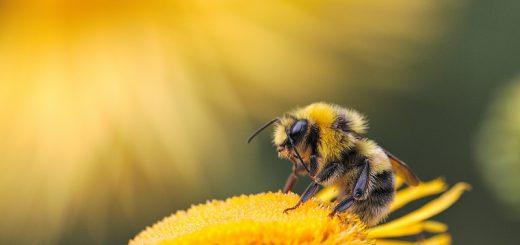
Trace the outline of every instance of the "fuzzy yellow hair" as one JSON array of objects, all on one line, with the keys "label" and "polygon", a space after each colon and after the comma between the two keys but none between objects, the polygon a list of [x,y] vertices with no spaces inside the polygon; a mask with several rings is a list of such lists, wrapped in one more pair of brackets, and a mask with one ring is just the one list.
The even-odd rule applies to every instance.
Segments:
[{"label": "fuzzy yellow hair", "polygon": [[374,141],[367,139],[362,139],[356,142],[356,147],[359,151],[360,154],[370,160],[371,163],[370,166],[374,172],[379,173],[391,169],[391,165],[390,161],[387,156],[383,151]]},{"label": "fuzzy yellow hair", "polygon": [[359,134],[363,134],[366,133],[367,125],[366,118],[360,113],[355,110],[351,109],[346,109],[334,104],[331,104],[322,102],[318,102],[309,105],[303,108],[298,108],[291,113],[298,118],[306,119],[317,124],[320,128],[324,128],[331,127],[332,125],[339,116],[343,116],[347,120],[349,128],[353,131]]},{"label": "fuzzy yellow hair", "polygon": [[351,109],[346,109],[342,108],[338,108],[344,115],[344,116],[348,121],[349,128],[354,132],[358,133],[359,134],[365,134],[367,129],[368,129],[367,120],[365,116],[355,110]]},{"label": "fuzzy yellow hair", "polygon": [[[349,129],[358,134],[363,134],[366,132],[367,126],[365,117],[356,111],[351,109],[345,109],[337,105],[320,102],[314,103],[302,108],[298,108],[289,113],[290,116],[285,116],[280,119],[280,123],[275,128],[273,138],[273,143],[280,146],[287,138],[285,128],[295,122],[292,116],[298,119],[305,119],[312,125],[317,126],[320,130],[320,138],[319,151],[325,160],[339,159],[344,150],[353,146],[354,139],[350,136],[343,133],[333,126],[337,121],[339,117],[343,117],[345,119]],[[348,139],[340,140],[345,137],[351,137]],[[350,142],[346,144],[345,142]]]},{"label": "fuzzy yellow hair", "polygon": [[343,151],[351,145],[341,144],[342,133],[337,130],[333,129],[332,125],[336,121],[340,107],[325,103],[314,103],[295,112],[296,117],[301,117],[307,119],[312,124],[316,125],[320,130],[320,143],[318,146],[318,150],[320,153],[322,158],[326,161],[334,159],[339,159]]},{"label": "fuzzy yellow hair", "polygon": [[289,125],[289,119],[288,119],[284,117],[282,118],[281,118],[279,123],[275,125],[274,130],[272,143],[276,145],[281,145],[287,139],[287,135],[285,131],[285,125]]}]

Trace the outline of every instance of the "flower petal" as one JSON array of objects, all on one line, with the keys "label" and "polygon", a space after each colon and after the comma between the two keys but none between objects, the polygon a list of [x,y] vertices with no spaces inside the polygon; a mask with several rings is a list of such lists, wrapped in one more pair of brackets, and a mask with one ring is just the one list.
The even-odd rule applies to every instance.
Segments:
[{"label": "flower petal", "polygon": [[397,237],[408,236],[418,234],[422,232],[439,233],[446,232],[448,228],[445,224],[440,222],[434,221],[426,221],[424,222],[411,224],[411,225],[400,227],[402,228],[392,230],[388,232],[383,231],[379,232],[377,230],[369,233],[369,238],[382,238]]},{"label": "flower petal", "polygon": [[427,219],[441,212],[446,209],[450,206],[457,201],[464,191],[468,190],[471,188],[469,184],[461,182],[457,184],[449,190],[436,199],[431,201],[422,207],[402,217],[385,224],[369,229],[369,233],[386,233],[390,234],[393,231],[401,228]]},{"label": "flower petal", "polygon": [[447,189],[447,185],[445,183],[442,179],[439,178],[432,181],[427,182],[423,182],[416,186],[409,187],[399,191],[396,193],[396,197],[390,208],[390,213],[413,201],[421,198],[427,196],[436,194],[444,191]]},{"label": "flower petal", "polygon": [[396,175],[395,178],[394,189],[397,190],[404,184],[404,181],[400,176]]},{"label": "flower petal", "polygon": [[451,244],[451,236],[448,234],[439,234],[441,235],[437,235],[423,241],[417,244],[424,245],[447,245]]},{"label": "flower petal", "polygon": [[379,245],[447,245],[451,244],[451,236],[448,234],[440,234],[424,240],[417,242],[409,242],[394,240],[377,240],[376,244]]}]

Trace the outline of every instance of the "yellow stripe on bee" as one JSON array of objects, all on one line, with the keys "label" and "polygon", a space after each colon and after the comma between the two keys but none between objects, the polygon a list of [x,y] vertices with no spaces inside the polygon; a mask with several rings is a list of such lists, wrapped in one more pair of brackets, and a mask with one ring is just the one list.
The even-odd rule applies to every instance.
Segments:
[{"label": "yellow stripe on bee", "polygon": [[321,103],[314,103],[302,109],[298,109],[294,111],[294,115],[298,118],[304,118],[313,122],[322,129],[326,128],[330,128],[337,116],[337,112],[336,108],[326,103],[319,102]]},{"label": "yellow stripe on bee", "polygon": [[356,147],[361,155],[367,157],[370,161],[370,166],[372,172],[379,173],[391,169],[391,164],[387,156],[384,152],[374,141],[367,139],[363,139],[356,142]]},{"label": "yellow stripe on bee", "polygon": [[324,161],[327,161],[335,159],[339,159],[344,150],[349,147],[349,145],[341,143],[341,139],[342,135],[336,131],[329,128],[322,129],[320,132],[320,139],[321,143],[319,145],[319,151]]},{"label": "yellow stripe on bee", "polygon": [[346,118],[349,120],[349,126],[351,130],[359,134],[365,134],[368,127],[366,122],[366,118],[363,115],[356,111],[352,109],[341,109]]},{"label": "yellow stripe on bee", "polygon": [[342,145],[341,141],[342,133],[332,128],[332,124],[335,122],[338,115],[338,107],[325,103],[321,102],[319,103],[315,103],[303,108],[297,109],[291,113],[297,118],[307,119],[312,124],[316,125],[320,130],[320,142],[318,151],[319,151],[325,162],[334,159],[339,159],[344,149],[350,146],[343,143]]},{"label": "yellow stripe on bee", "polygon": [[369,157],[373,155],[375,151],[379,148],[376,144],[376,143],[370,140],[366,139],[360,139],[356,144],[356,146],[360,154],[366,157]]}]

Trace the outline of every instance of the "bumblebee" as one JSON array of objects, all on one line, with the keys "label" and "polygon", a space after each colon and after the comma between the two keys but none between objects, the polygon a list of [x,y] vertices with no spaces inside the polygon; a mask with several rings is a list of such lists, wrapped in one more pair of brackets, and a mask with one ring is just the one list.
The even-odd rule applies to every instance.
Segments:
[{"label": "bumblebee", "polygon": [[313,179],[311,183],[302,194],[297,204],[283,211],[286,213],[298,207],[312,197],[317,191],[320,186],[333,186],[339,189],[338,203],[329,216],[348,210],[358,215],[361,220],[369,226],[374,226],[387,217],[389,207],[395,195],[394,184],[394,174],[401,176],[408,185],[416,185],[421,181],[405,163],[370,139],[363,137],[367,129],[366,118],[355,110],[343,108],[337,105],[325,103],[314,103],[305,107],[296,109],[270,121],[254,132],[248,139],[248,143],[259,133],[269,126],[274,125],[273,143],[276,147],[279,157],[290,160],[293,164],[292,172],[289,176],[283,191],[287,192],[291,190],[298,176],[307,174]]}]

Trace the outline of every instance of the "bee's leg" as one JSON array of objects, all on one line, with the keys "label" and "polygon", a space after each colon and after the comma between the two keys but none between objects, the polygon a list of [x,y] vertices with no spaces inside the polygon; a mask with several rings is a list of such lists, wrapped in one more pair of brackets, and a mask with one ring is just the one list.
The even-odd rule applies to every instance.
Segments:
[{"label": "bee's leg", "polygon": [[361,172],[357,180],[354,188],[352,192],[352,197],[357,200],[360,200],[367,196],[365,193],[367,189],[367,184],[369,181],[370,176],[369,175],[369,166],[368,159],[365,159],[363,163],[363,167]]},{"label": "bee's leg", "polygon": [[310,172],[309,174],[314,177],[316,174],[317,169],[318,171],[318,164],[316,154],[315,156],[314,154],[310,156],[310,167],[309,165],[310,169],[309,168]]},{"label": "bee's leg", "polygon": [[[282,193],[287,193],[292,190],[293,187],[297,180],[299,175],[303,175],[305,170],[305,169],[301,164],[297,163],[295,163],[292,168],[292,172],[288,177],[286,181]],[[309,164],[310,170],[309,175],[311,176],[315,176],[318,168],[318,164],[316,155],[311,155],[310,158],[310,166]]]},{"label": "bee's leg", "polygon": [[353,190],[352,193],[352,197],[347,198],[343,200],[335,207],[333,211],[329,216],[334,216],[337,212],[342,212],[351,207],[355,200],[361,200],[364,196],[366,199],[366,197],[365,193],[368,188],[367,184],[369,180],[369,166],[368,161],[369,160],[365,159],[363,161],[362,168],[361,172],[357,180]]},{"label": "bee's leg", "polygon": [[295,171],[292,171],[290,175],[288,177],[286,181],[283,189],[283,193],[287,193],[292,190],[292,189],[298,178],[298,176]]},{"label": "bee's leg", "polygon": [[302,175],[305,170],[303,166],[301,166],[301,164],[294,163],[292,167],[292,171],[291,173],[286,180],[284,187],[282,191],[283,193],[287,193],[292,190],[293,187],[297,181],[299,175]]},{"label": "bee's leg", "polygon": [[316,175],[315,179],[316,181],[317,182],[323,185],[325,183],[326,183],[332,179],[336,178],[342,174],[344,170],[340,164],[335,162],[332,162],[328,164]]},{"label": "bee's leg", "polygon": [[341,201],[328,216],[333,217],[336,213],[345,211],[347,209],[354,203],[354,198],[353,200],[352,196]]},{"label": "bee's leg", "polygon": [[300,199],[296,205],[290,208],[285,209],[283,212],[286,213],[291,210],[293,210],[297,208],[303,203],[305,202],[313,196],[316,192],[319,186],[316,182],[312,182],[306,189],[301,196]]}]

